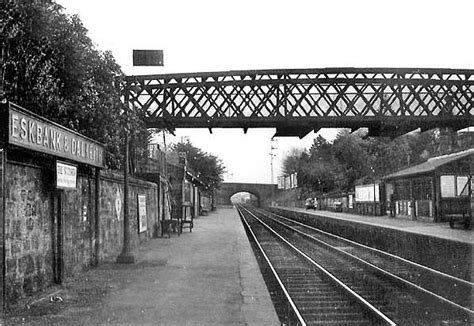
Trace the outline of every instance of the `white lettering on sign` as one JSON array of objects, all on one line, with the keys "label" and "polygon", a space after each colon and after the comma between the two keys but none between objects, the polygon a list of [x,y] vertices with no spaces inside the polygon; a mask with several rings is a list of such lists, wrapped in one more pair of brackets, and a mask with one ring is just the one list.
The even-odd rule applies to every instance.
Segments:
[{"label": "white lettering on sign", "polygon": [[56,162],[56,187],[59,189],[76,189],[77,185],[77,166],[71,165],[59,162]]},{"label": "white lettering on sign", "polygon": [[25,110],[16,109],[15,107],[10,107],[9,116],[9,143],[22,147],[50,154],[99,167],[104,167],[104,146],[101,144],[61,126],[42,118],[38,117],[31,113]]}]

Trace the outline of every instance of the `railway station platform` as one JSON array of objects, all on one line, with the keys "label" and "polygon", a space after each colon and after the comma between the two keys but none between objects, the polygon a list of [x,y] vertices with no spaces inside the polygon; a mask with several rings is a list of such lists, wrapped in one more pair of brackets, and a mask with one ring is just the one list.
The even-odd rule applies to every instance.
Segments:
[{"label": "railway station platform", "polygon": [[400,230],[400,231],[435,237],[448,240],[457,241],[474,245],[474,230],[467,230],[460,227],[454,229],[450,228],[449,223],[438,223],[423,221],[416,221],[400,217],[394,218],[387,216],[370,216],[320,210],[307,210],[303,208],[284,208],[330,218],[344,220],[381,227]]},{"label": "railway station platform", "polygon": [[137,263],[129,265],[111,262],[102,264],[85,272],[80,278],[66,282],[62,287],[51,294],[45,294],[28,303],[28,307],[12,312],[7,318],[5,324],[68,325],[264,325],[280,325],[279,321],[241,221],[236,210],[232,208],[219,208],[218,210],[196,219],[192,233],[185,231],[179,236],[175,233],[168,237],[151,239],[135,251]]},{"label": "railway station platform", "polygon": [[292,217],[326,231],[363,244],[380,249],[454,276],[473,282],[474,278],[474,230],[467,230],[462,227],[451,229],[448,223],[438,223],[422,221],[416,221],[400,218],[393,218],[386,216],[369,216],[337,212],[290,207],[273,207],[272,210],[283,215]]}]

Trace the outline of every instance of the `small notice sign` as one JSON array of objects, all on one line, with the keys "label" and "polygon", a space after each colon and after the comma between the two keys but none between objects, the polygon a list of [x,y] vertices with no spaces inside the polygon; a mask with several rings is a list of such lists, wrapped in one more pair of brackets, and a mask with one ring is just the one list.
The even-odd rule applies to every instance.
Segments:
[{"label": "small notice sign", "polygon": [[64,163],[57,161],[56,164],[56,188],[61,189],[76,189],[77,185],[77,166]]},{"label": "small notice sign", "polygon": [[139,233],[144,232],[147,230],[147,225],[146,206],[146,196],[144,195],[137,195],[138,218],[139,220]]}]

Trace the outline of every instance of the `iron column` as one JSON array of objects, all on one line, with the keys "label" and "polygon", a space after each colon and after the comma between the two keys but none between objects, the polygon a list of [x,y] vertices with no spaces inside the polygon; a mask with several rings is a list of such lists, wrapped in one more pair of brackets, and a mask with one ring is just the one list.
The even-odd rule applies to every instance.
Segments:
[{"label": "iron column", "polygon": [[125,106],[124,110],[125,122],[125,136],[124,143],[125,141],[124,162],[123,166],[124,180],[124,200],[123,207],[124,211],[123,236],[123,248],[121,254],[117,258],[116,263],[126,263],[130,264],[135,263],[135,257],[131,251],[130,244],[130,231],[129,208],[129,200],[128,196],[129,188],[128,172],[129,166],[129,123],[128,119],[129,101],[128,84],[126,84],[125,89],[125,94],[124,98]]}]

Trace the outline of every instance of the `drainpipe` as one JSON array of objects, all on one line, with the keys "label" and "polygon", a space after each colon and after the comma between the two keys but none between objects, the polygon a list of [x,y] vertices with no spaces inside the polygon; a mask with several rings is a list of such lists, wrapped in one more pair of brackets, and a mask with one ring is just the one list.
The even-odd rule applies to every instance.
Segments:
[{"label": "drainpipe", "polygon": [[95,233],[94,244],[95,242],[94,249],[94,264],[96,267],[99,263],[100,245],[100,223],[99,219],[100,215],[100,168],[95,168],[95,199],[94,203],[95,207],[95,226],[94,224]]}]

